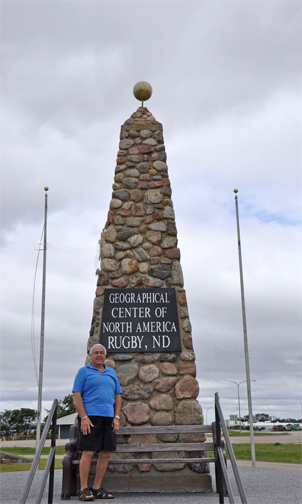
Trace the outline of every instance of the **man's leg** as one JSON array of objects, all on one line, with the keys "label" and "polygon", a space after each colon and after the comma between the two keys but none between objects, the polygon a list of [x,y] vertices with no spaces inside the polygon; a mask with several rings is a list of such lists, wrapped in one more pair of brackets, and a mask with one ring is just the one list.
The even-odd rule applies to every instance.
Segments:
[{"label": "man's leg", "polygon": [[[102,481],[106,471],[108,464],[111,452],[100,451],[98,455],[98,460],[96,468],[96,474],[93,486],[94,489],[98,489],[101,487]],[[111,496],[111,494],[108,495]]]},{"label": "man's leg", "polygon": [[94,452],[92,451],[88,451],[84,450],[81,458],[79,468],[80,478],[81,490],[88,487],[88,479],[91,463],[92,458],[94,454]]}]

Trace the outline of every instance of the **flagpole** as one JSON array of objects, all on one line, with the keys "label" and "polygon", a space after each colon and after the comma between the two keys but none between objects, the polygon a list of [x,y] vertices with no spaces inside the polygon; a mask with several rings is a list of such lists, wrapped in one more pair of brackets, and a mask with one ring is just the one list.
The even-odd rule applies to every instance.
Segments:
[{"label": "flagpole", "polygon": [[247,330],[246,316],[244,291],[243,274],[242,262],[241,247],[240,232],[239,223],[238,200],[237,194],[239,189],[234,189],[235,197],[237,228],[238,245],[239,265],[240,276],[241,294],[242,309],[243,331],[244,339],[245,361],[246,372],[247,392],[248,402],[249,416],[250,432],[251,448],[252,466],[256,467],[255,449],[254,440],[253,420],[252,409],[251,386],[248,349]]},{"label": "flagpole", "polygon": [[45,199],[44,222],[44,233],[43,256],[43,266],[42,289],[42,296],[41,319],[40,346],[39,372],[38,393],[38,414],[37,419],[36,442],[36,451],[40,442],[41,428],[42,393],[43,373],[44,347],[44,338],[45,316],[45,297],[46,275],[46,262],[47,240],[47,211],[48,187],[44,187],[45,193]]}]

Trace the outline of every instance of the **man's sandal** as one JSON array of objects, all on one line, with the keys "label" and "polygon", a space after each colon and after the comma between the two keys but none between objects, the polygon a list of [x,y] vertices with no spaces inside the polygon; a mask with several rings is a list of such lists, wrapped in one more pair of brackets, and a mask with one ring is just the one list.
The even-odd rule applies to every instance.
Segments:
[{"label": "man's sandal", "polygon": [[82,501],[93,501],[94,499],[94,495],[92,491],[91,491],[88,487],[84,489],[79,491],[79,500]]},{"label": "man's sandal", "polygon": [[113,499],[114,497],[112,494],[103,488],[96,489],[92,488],[91,489],[91,490],[95,499]]}]

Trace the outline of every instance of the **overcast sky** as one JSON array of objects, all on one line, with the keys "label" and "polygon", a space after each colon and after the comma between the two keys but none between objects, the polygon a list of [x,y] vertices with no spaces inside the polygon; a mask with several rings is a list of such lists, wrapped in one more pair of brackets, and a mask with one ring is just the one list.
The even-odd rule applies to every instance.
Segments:
[{"label": "overcast sky", "polygon": [[[238,413],[237,386],[224,380],[240,382],[246,379],[245,368],[234,195],[233,188],[238,189],[250,364],[254,413],[265,412],[276,416],[301,418],[301,69],[301,1],[2,1],[2,81],[1,284],[2,390],[0,410],[24,407],[37,408],[37,385],[32,356],[31,333],[32,303],[35,267],[43,224],[44,204],[44,186],[49,186],[48,236],[43,408],[49,408],[54,398],[61,399],[71,391],[75,373],[84,363],[96,283],[95,271],[98,266],[98,242],[109,207],[121,124],[141,105],[132,94],[133,85],[142,79],[152,83],[153,95],[146,105],[163,127],[189,311],[192,324],[200,392],[199,399],[208,423],[214,420],[214,392],[219,391],[224,417]],[[36,359],[39,353],[42,257],[40,253],[36,284],[34,319]],[[248,413],[246,386],[240,385],[241,414]]]}]

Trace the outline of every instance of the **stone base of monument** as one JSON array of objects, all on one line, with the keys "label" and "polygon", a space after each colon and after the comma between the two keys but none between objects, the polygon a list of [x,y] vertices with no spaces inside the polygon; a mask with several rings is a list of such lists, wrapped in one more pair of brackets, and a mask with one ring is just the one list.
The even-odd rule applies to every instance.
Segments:
[{"label": "stone base of monument", "polygon": [[[202,473],[200,474],[192,472],[188,467],[179,471],[164,473],[164,474],[157,471],[152,467],[148,474],[139,473],[137,470],[126,474],[117,473],[113,474],[107,473],[103,479],[102,486],[108,491],[114,493],[137,493],[141,492],[172,493],[178,492],[203,493],[207,493],[212,492],[212,479],[210,473]],[[89,477],[89,486],[93,485],[95,467],[92,467],[91,473]]]}]

